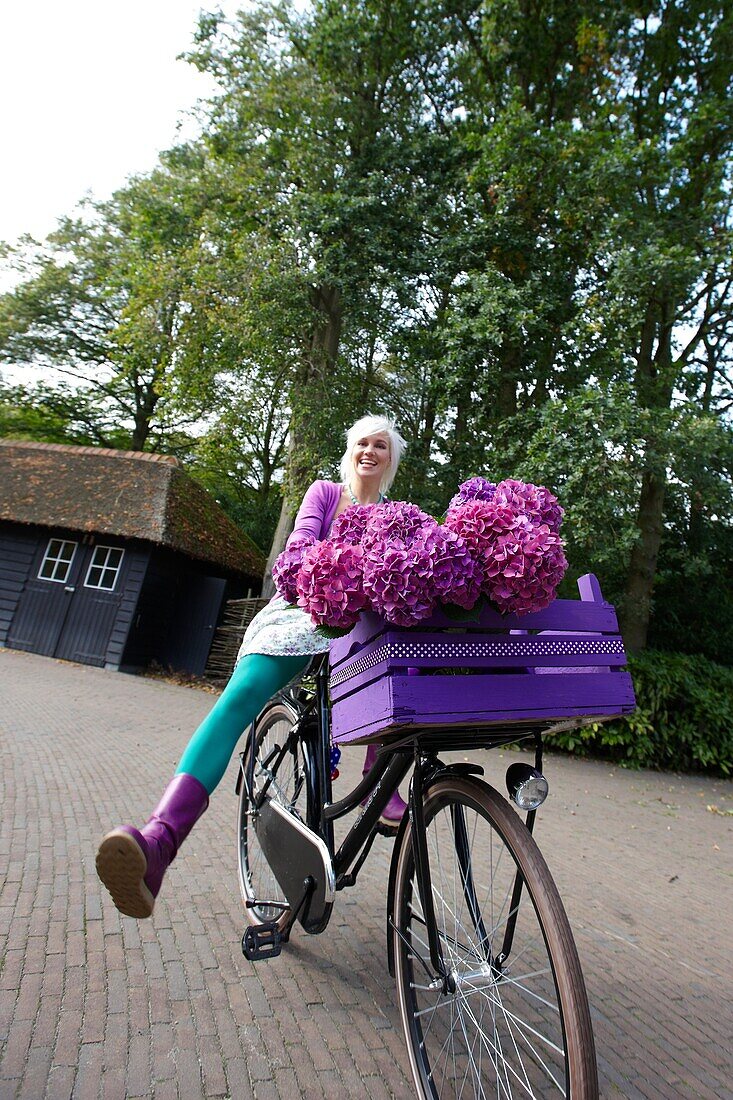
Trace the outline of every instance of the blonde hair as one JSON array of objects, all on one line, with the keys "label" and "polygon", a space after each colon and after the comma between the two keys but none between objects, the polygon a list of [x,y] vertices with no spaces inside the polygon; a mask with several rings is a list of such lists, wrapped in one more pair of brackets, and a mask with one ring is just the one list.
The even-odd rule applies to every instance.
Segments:
[{"label": "blonde hair", "polygon": [[395,427],[392,421],[383,416],[366,415],[355,422],[346,432],[346,449],[340,461],[340,475],[344,485],[348,485],[353,474],[352,457],[353,450],[358,440],[365,436],[381,434],[386,436],[389,443],[390,459],[387,469],[379,487],[381,492],[386,492],[393,483],[401,458],[407,444]]}]

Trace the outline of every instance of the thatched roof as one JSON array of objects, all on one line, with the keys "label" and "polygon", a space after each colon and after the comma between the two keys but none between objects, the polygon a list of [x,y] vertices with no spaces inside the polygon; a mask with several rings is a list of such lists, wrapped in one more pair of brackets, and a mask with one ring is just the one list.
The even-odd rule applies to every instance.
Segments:
[{"label": "thatched roof", "polygon": [[233,523],[209,493],[187,475],[176,457],[94,447],[14,441],[0,439],[0,519],[30,524],[144,539],[256,579],[262,575],[266,560],[252,541]]}]

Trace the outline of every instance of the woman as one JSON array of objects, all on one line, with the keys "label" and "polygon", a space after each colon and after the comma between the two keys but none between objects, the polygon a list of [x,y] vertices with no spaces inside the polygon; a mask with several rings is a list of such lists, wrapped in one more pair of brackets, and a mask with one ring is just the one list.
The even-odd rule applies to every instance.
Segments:
[{"label": "woman", "polygon": [[[182,843],[208,805],[210,795],[223,777],[239,738],[268,700],[303,671],[312,655],[328,650],[329,642],[317,634],[308,614],[291,609],[277,596],[253,620],[245,634],[234,671],[221,697],[190,739],[175,774],[146,825],[140,830],[126,824],[107,834],[100,844],[96,862],[98,874],[121,913],[136,917],[150,917],[165,873]],[[406,443],[387,418],[367,416],[357,421],[347,433],[347,446],[340,465],[342,484],[316,480],[305,493],[289,542],[303,534],[325,539],[335,518],[352,505],[367,505],[380,502],[393,481]],[[386,825],[398,825],[406,807],[396,790],[381,818]],[[363,772],[372,766],[377,750],[368,748]]]}]

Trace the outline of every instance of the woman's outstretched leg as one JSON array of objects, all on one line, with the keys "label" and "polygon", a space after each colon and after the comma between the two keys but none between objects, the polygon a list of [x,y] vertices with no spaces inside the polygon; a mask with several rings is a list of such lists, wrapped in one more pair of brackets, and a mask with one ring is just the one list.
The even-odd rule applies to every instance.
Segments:
[{"label": "woman's outstretched leg", "polygon": [[271,697],[304,669],[309,659],[302,656],[287,657],[252,654],[242,658],[216,704],[195,732],[185,750],[176,773],[148,821],[140,830],[126,824],[107,834],[100,844],[96,862],[99,877],[109,891],[117,908],[126,915],[140,918],[150,916],[166,870],[193,826],[208,806],[209,797],[222,778],[241,734]]}]

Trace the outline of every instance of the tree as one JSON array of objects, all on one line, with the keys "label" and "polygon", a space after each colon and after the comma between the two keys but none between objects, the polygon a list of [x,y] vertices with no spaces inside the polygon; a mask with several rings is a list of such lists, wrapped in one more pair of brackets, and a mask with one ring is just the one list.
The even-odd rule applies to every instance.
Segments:
[{"label": "tree", "polygon": [[178,360],[185,355],[189,308],[186,296],[191,251],[197,243],[197,212],[187,206],[183,178],[162,168],[148,176],[133,181],[105,203],[85,203],[80,218],[65,218],[42,245],[26,237],[9,256],[23,278],[16,288],[0,298],[0,355],[6,364],[29,365],[70,380],[94,416],[97,441],[118,445],[126,432],[132,449],[156,449],[166,446],[172,437],[199,418],[206,407],[199,404],[182,416],[177,408],[174,376]]},{"label": "tree", "polygon": [[421,233],[420,204],[425,202],[412,158],[419,141],[421,103],[404,80],[404,58],[410,44],[411,10],[405,3],[329,3],[315,4],[312,13],[296,17],[287,7],[263,5],[241,16],[235,29],[213,17],[202,19],[195,63],[218,78],[222,92],[211,105],[206,136],[207,155],[221,185],[221,204],[233,219],[246,215],[256,227],[261,241],[274,250],[287,249],[297,264],[289,287],[306,319],[299,334],[297,364],[287,376],[286,402],[290,411],[290,433],[282,511],[271,554],[276,555],[292,524],[294,509],[309,481],[337,458],[343,443],[337,428],[355,415],[371,389],[370,362],[338,355],[345,339],[355,346],[358,333],[374,342],[385,298],[394,298],[406,272],[416,271],[413,245]]},{"label": "tree", "polygon": [[[731,17],[722,4],[541,4],[528,7],[522,0],[478,5],[460,2],[432,8],[435,23],[443,13],[444,45],[423,68],[439,124],[465,152],[454,160],[454,202],[438,209],[434,227],[446,300],[436,336],[448,383],[436,443],[446,461],[440,470],[454,483],[469,472],[502,470],[508,457],[541,453],[548,424],[564,420],[562,410],[583,409],[588,385],[599,385],[609,408],[624,394],[631,407],[621,419],[624,455],[634,476],[625,506],[610,516],[610,529],[624,531],[615,546],[625,574],[620,589],[626,644],[634,651],[646,645],[659,549],[665,528],[665,494],[683,460],[685,443],[705,439],[704,424],[727,407],[730,386],[724,375],[731,322],[730,244]],[[694,535],[710,481],[728,476],[705,465],[710,456],[703,448],[694,463],[700,482],[683,505]],[[613,430],[601,450],[608,460],[619,454]],[[573,479],[558,469],[559,485],[573,486]],[[680,434],[701,413],[700,428]],[[596,536],[603,542],[603,525],[597,516]],[[629,500],[635,517],[629,539]],[[579,446],[580,469],[589,466]],[[569,459],[565,439],[556,441]]]},{"label": "tree", "polygon": [[626,170],[623,198],[610,225],[614,241],[607,240],[603,288],[611,297],[608,319],[622,324],[631,338],[624,350],[633,365],[633,383],[637,402],[646,414],[646,428],[642,438],[643,466],[637,513],[638,536],[631,553],[623,610],[625,639],[632,651],[643,648],[647,641],[658,555],[663,536],[667,485],[677,449],[669,432],[671,413],[681,406],[708,417],[720,390],[721,355],[715,354],[700,372],[699,349],[719,345],[721,334],[733,318],[730,203],[730,154],[733,137],[732,86],[733,20],[723,4],[709,3],[682,6],[670,2],[651,5],[630,26],[625,44],[622,77],[612,94],[616,159]]}]

